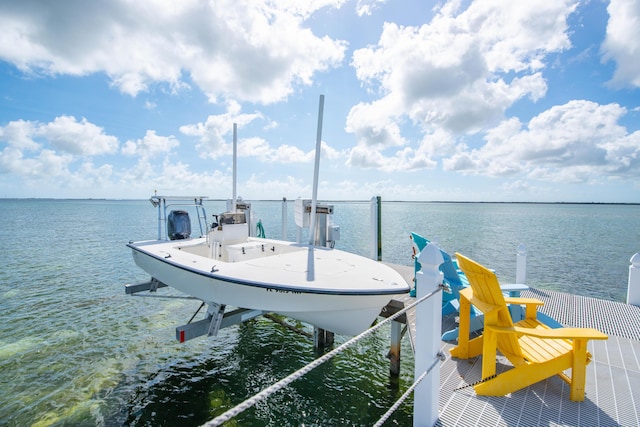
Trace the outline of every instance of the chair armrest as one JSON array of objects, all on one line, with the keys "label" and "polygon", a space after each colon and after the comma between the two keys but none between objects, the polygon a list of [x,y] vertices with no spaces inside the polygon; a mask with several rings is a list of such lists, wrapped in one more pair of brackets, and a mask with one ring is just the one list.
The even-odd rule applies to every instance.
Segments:
[{"label": "chair armrest", "polygon": [[531,304],[535,305],[540,306],[544,305],[544,302],[540,300],[534,298],[514,297],[505,297],[505,302],[508,304],[527,305],[531,305]]},{"label": "chair armrest", "polygon": [[607,335],[593,328],[559,328],[555,329],[537,328],[527,328],[515,326],[513,327],[504,327],[489,325],[485,325],[485,330],[489,329],[494,332],[499,333],[514,333],[521,335],[531,336],[544,339],[593,339],[604,340],[609,339]]},{"label": "chair armrest", "polygon": [[499,286],[503,292],[517,292],[524,291],[529,289],[529,286],[528,286],[524,284],[504,284]]}]

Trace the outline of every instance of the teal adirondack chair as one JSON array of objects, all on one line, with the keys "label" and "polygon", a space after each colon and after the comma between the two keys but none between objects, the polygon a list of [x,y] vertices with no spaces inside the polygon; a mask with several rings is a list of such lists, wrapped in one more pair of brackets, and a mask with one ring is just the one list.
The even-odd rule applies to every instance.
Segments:
[{"label": "teal adirondack chair", "polygon": [[[448,288],[443,294],[443,315],[454,313],[459,311],[459,291],[470,285],[464,276],[453,261],[450,255],[441,249],[440,250],[444,260],[439,269],[443,273],[444,281]],[[422,236],[412,232],[411,238],[416,246],[418,253],[422,251],[430,241]],[[415,273],[421,270],[421,266],[416,255],[414,258]],[[411,296],[415,296],[415,287],[411,292]]]}]

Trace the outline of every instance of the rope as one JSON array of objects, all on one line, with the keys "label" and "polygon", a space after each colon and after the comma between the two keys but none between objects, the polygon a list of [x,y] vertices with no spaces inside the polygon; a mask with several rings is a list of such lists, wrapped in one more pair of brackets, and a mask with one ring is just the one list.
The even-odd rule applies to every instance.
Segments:
[{"label": "rope", "polygon": [[475,386],[493,379],[497,377],[499,375],[495,374],[488,377],[469,384],[464,385],[457,388],[452,391],[458,391],[466,388],[475,387]]},{"label": "rope", "polygon": [[256,237],[260,238],[264,238],[266,237],[265,230],[261,221],[259,219],[256,225]]},{"label": "rope", "polygon": [[425,372],[421,374],[419,378],[412,384],[394,404],[378,421],[373,427],[379,427],[383,425],[388,419],[410,395],[424,378],[426,377],[437,364],[437,363],[445,360],[445,356],[442,352],[438,352],[433,362]]},{"label": "rope", "polygon": [[412,308],[439,292],[443,288],[439,287],[438,288],[374,326],[366,330],[359,335],[354,337],[328,353],[315,360],[281,380],[265,389],[217,417],[202,425],[208,427],[216,427],[233,418],[259,402],[265,399],[272,394],[282,389],[341,352],[352,346],[365,337],[371,334]]}]

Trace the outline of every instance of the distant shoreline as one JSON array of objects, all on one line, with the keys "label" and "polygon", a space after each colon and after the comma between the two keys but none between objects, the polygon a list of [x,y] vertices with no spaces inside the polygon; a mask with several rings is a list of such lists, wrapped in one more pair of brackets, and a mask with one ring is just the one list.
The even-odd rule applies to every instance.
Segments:
[{"label": "distant shoreline", "polygon": [[[429,204],[520,204],[543,205],[620,205],[639,206],[640,202],[558,202],[546,201],[542,202],[526,201],[457,201],[439,200],[429,201],[407,200],[388,200],[382,199],[382,203],[406,203]],[[10,197],[5,197],[0,199],[6,201],[13,200],[30,201],[28,200],[45,201],[145,201],[148,199],[121,199],[99,198],[49,198],[27,197],[22,198]],[[369,203],[371,200],[359,200],[355,199],[347,200],[328,200],[318,200],[322,203]],[[246,201],[263,202],[282,202],[282,199],[245,199]],[[229,199],[215,199],[205,198],[209,202],[223,202]],[[296,200],[287,198],[286,201],[289,202]],[[198,198],[203,196],[193,196]]]}]

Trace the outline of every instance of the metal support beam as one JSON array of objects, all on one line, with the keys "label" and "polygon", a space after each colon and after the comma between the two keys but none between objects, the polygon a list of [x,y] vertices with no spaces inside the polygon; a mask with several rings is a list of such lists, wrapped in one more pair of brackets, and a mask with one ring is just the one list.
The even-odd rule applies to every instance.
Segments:
[{"label": "metal support beam", "polygon": [[[182,342],[208,334],[212,323],[212,317],[208,315],[205,319],[177,327],[176,330],[176,340],[182,343]],[[229,326],[239,324],[263,314],[263,312],[259,310],[252,310],[241,308],[225,313],[222,317],[218,329],[222,329]]]},{"label": "metal support beam", "polygon": [[158,288],[167,287],[167,285],[153,278],[149,281],[145,282],[141,282],[134,284],[129,284],[125,285],[125,294],[133,294],[145,291],[155,292]]},{"label": "metal support beam", "polygon": [[224,313],[226,306],[222,304],[214,303],[210,303],[208,309],[208,316],[211,320],[208,330],[207,335],[215,337],[219,331],[222,320],[224,316]]}]

